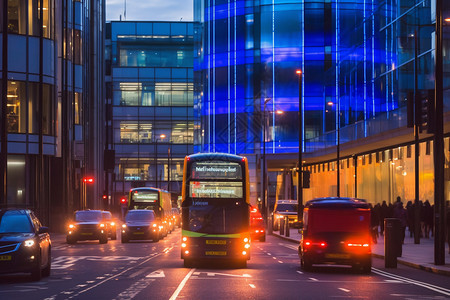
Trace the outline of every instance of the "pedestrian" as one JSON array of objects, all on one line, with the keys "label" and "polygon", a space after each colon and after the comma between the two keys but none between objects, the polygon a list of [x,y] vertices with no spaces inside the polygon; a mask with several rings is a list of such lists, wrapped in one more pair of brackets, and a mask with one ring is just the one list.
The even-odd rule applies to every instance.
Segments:
[{"label": "pedestrian", "polygon": [[403,207],[403,203],[401,202],[396,202],[395,205],[393,215],[393,217],[398,219],[400,220],[401,232],[401,239],[403,245],[405,237],[405,232],[407,225],[407,212]]},{"label": "pedestrian", "polygon": [[430,231],[432,230],[433,218],[433,210],[428,200],[426,200],[424,204],[424,225],[425,229],[424,236],[425,238],[429,238],[430,236]]},{"label": "pedestrian", "polygon": [[388,207],[386,203],[386,201],[382,201],[382,204],[380,208],[380,234],[383,235],[384,233],[384,219],[388,217]]},{"label": "pedestrian", "polygon": [[412,201],[408,201],[406,206],[408,223],[408,230],[409,228],[410,237],[413,237],[414,232],[415,216],[414,207],[412,203]]},{"label": "pedestrian", "polygon": [[369,204],[369,205],[371,212],[371,228],[372,242],[375,244],[377,244],[378,232],[379,216],[378,216],[376,211],[372,205],[373,204]]}]

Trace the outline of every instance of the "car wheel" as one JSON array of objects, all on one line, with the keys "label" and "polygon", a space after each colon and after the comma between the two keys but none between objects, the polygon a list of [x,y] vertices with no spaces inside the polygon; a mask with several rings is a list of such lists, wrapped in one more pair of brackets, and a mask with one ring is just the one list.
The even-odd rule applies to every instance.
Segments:
[{"label": "car wheel", "polygon": [[159,241],[159,237],[160,236],[156,235],[153,240],[154,242],[158,242]]},{"label": "car wheel", "polygon": [[33,268],[31,272],[31,276],[32,280],[37,281],[41,280],[42,276],[41,263],[41,257],[40,253],[37,255],[36,264]]},{"label": "car wheel", "polygon": [[192,259],[184,259],[184,267],[187,268],[191,268],[193,267],[193,263]]},{"label": "car wheel", "polygon": [[305,258],[301,258],[301,268],[306,271],[310,271],[312,268],[312,264],[309,260]]},{"label": "car wheel", "polygon": [[117,234],[118,233],[114,232],[111,237],[111,240],[117,240]]},{"label": "car wheel", "polygon": [[259,238],[260,243],[261,242],[265,242],[266,240],[266,236],[265,235]]},{"label": "car wheel", "polygon": [[237,264],[237,268],[247,268],[247,259],[246,259],[239,261]]},{"label": "car wheel", "polygon": [[45,277],[49,277],[51,273],[51,251],[49,248],[48,253],[48,263],[46,267],[42,270],[42,276]]},{"label": "car wheel", "polygon": [[75,238],[71,236],[67,236],[66,239],[67,244],[76,244],[76,242],[77,242]]},{"label": "car wheel", "polygon": [[123,235],[122,234],[121,241],[123,243],[128,243],[129,240]]},{"label": "car wheel", "polygon": [[106,235],[105,237],[101,237],[99,240],[99,243],[102,244],[106,244],[108,241],[108,239]]},{"label": "car wheel", "polygon": [[372,264],[370,259],[367,261],[362,262],[361,268],[361,272],[365,274],[370,274],[371,272],[371,268]]}]

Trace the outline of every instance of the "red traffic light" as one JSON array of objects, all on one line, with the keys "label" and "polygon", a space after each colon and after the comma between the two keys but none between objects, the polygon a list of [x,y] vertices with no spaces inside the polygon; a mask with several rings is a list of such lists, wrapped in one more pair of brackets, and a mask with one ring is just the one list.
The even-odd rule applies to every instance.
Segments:
[{"label": "red traffic light", "polygon": [[94,183],[94,178],[92,177],[84,177],[83,180],[84,183]]},{"label": "red traffic light", "polygon": [[125,197],[121,198],[120,202],[123,204],[126,204],[127,203],[127,199],[128,198]]},{"label": "red traffic light", "polygon": [[107,195],[104,195],[103,194],[102,199],[106,200],[107,199]]}]

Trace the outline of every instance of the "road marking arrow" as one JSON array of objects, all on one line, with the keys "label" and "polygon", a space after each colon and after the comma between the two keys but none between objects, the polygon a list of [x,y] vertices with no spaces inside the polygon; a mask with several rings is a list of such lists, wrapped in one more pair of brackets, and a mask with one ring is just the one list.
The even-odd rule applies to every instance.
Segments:
[{"label": "road marking arrow", "polygon": [[162,270],[157,270],[147,275],[146,278],[161,278],[165,277],[164,271]]}]

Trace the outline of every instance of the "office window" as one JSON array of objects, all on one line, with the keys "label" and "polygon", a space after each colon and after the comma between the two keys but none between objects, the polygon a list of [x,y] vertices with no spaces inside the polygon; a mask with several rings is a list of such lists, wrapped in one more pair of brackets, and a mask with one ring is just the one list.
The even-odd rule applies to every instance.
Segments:
[{"label": "office window", "polygon": [[8,32],[12,33],[21,34],[26,34],[26,2],[23,0],[3,0],[8,2]]},{"label": "office window", "polygon": [[17,81],[8,81],[7,94],[7,124],[8,132],[19,133],[26,133],[26,106],[27,102],[26,97],[26,86],[25,82]]},{"label": "office window", "polygon": [[77,64],[82,64],[82,44],[81,31],[79,30],[74,29],[73,31],[74,37],[73,36],[74,49],[73,47],[74,63]]},{"label": "office window", "polygon": [[75,92],[74,97],[74,105],[73,103],[74,109],[74,124],[80,124],[81,122],[81,94],[77,92]]},{"label": "office window", "polygon": [[140,105],[139,97],[142,84],[140,83],[121,83],[119,84],[120,90],[120,105],[136,106]]}]

